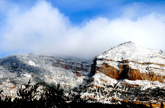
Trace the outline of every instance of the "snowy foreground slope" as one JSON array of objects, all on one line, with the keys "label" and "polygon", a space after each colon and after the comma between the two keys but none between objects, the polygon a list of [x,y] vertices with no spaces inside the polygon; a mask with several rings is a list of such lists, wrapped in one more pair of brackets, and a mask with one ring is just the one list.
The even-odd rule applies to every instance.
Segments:
[{"label": "snowy foreground slope", "polygon": [[64,58],[56,57],[48,55],[32,54],[20,54],[8,56],[0,59],[0,90],[4,90],[0,95],[2,98],[6,96],[16,98],[17,96],[16,92],[23,84],[27,84],[34,85],[40,83],[56,87],[59,83],[61,88],[63,88],[66,96],[71,100],[76,100],[78,97],[89,102],[94,102],[111,103],[115,100],[148,101],[152,100],[163,101],[165,100],[165,95],[161,95],[165,93],[165,84],[164,80],[165,76],[165,53],[162,51],[157,51],[148,49],[142,46],[132,42],[129,42],[121,44],[95,57],[93,64],[89,61],[87,61],[75,58]]}]

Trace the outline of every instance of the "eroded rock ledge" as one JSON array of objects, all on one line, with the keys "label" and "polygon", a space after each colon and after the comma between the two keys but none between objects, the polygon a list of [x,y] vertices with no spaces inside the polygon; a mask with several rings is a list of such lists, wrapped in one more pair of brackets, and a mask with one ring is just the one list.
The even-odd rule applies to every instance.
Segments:
[{"label": "eroded rock ledge", "polygon": [[[109,59],[97,59],[97,57],[94,61],[94,63],[92,65],[92,70],[91,68],[92,73],[101,72],[110,77],[116,79],[121,79],[138,80],[144,80],[155,81],[164,82],[165,75],[162,74],[160,74],[165,72],[165,69],[163,68],[157,68],[160,67],[164,67],[165,65],[165,64],[148,63],[141,63],[134,61],[124,60],[120,61],[116,61]],[[131,67],[131,63],[137,64],[139,69],[135,69]],[[110,64],[111,63],[106,63],[109,61],[113,62],[117,64],[119,64],[115,67]],[[146,68],[146,72],[141,72],[140,68],[142,67],[144,67]],[[155,68],[158,71],[160,72],[154,72]]]}]

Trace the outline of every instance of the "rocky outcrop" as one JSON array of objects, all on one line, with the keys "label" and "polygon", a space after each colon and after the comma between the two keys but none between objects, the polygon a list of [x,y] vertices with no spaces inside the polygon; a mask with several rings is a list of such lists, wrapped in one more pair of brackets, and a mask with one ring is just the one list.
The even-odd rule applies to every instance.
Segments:
[{"label": "rocky outcrop", "polygon": [[97,72],[101,72],[108,76],[113,78],[116,79],[123,79],[125,78],[131,80],[145,80],[154,81],[158,81],[163,82],[164,80],[164,76],[158,74],[158,75],[153,72],[145,73],[140,73],[140,70],[134,69],[132,68],[128,65],[124,65],[120,64],[118,68],[120,69],[116,69],[115,67],[111,66],[106,63],[105,64],[104,62],[103,67],[97,67],[95,71]]},{"label": "rocky outcrop", "polygon": [[138,80],[144,80],[155,81],[164,82],[165,74],[165,63],[164,56],[159,54],[158,51],[153,51],[131,42],[128,42],[111,49],[112,50],[107,51],[102,54],[98,55],[93,62],[94,62],[92,66],[92,73],[94,73],[101,72],[110,77],[115,79],[119,79]]}]

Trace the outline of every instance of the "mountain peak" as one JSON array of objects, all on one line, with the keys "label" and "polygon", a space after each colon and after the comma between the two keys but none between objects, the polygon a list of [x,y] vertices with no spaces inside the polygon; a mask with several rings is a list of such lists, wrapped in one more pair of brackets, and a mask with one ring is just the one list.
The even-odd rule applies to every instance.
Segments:
[{"label": "mountain peak", "polygon": [[138,46],[142,46],[140,47],[144,46],[139,43],[138,43],[131,41],[127,41],[129,42],[125,42],[118,45],[117,47],[124,45],[129,45]]},{"label": "mountain peak", "polygon": [[97,56],[97,58],[101,59],[101,58],[114,60],[116,61],[129,60],[138,62],[142,63],[143,62],[151,62],[156,63],[165,64],[165,60],[161,58],[163,58],[165,57],[161,55],[157,52],[159,51],[149,49],[137,43],[129,41],[130,42],[127,42],[120,44],[116,47],[109,49],[111,50],[106,51],[103,53]]},{"label": "mountain peak", "polygon": [[165,83],[164,85],[165,79],[165,56],[159,53],[158,51],[149,49],[143,46],[133,42],[126,42],[121,44],[116,47],[112,48],[109,50],[97,56],[97,58],[92,62],[94,62],[92,65],[91,72],[96,74],[95,75],[94,80],[96,84],[100,85],[100,82],[105,85],[105,82],[112,83],[116,83],[121,81],[121,87],[123,83],[125,85],[129,84],[133,86],[137,85],[143,88],[165,87]]}]

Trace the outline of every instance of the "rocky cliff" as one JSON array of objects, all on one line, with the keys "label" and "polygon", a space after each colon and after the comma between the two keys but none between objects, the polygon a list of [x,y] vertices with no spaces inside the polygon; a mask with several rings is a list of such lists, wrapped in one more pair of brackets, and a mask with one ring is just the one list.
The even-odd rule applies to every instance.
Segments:
[{"label": "rocky cliff", "polygon": [[119,79],[138,80],[144,80],[155,81],[164,82],[165,74],[165,56],[164,56],[162,51],[157,51],[148,49],[138,44],[132,42],[129,42],[121,44],[120,45],[109,50],[97,56],[96,57],[92,66],[92,73],[96,73],[99,72],[103,73],[108,76],[115,79]]},{"label": "rocky cliff", "polygon": [[165,90],[165,84],[164,80],[165,76],[165,59],[164,52],[162,51],[151,50],[140,45],[132,42],[127,42],[119,45],[95,57],[95,58],[91,67],[91,72],[94,74],[92,78],[93,81],[87,86],[87,89],[85,93],[82,93],[82,98],[85,99],[108,103],[112,102],[114,100],[120,100],[117,102],[120,102],[124,100],[134,102],[141,103],[145,102],[152,103],[153,99],[156,103],[163,102],[164,102],[165,98],[163,94]]}]

